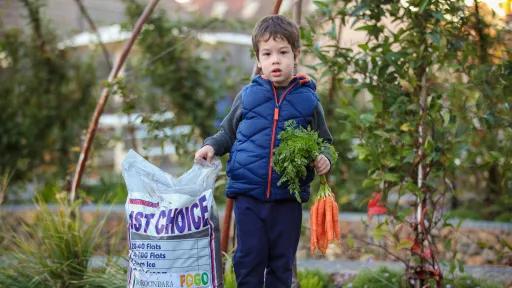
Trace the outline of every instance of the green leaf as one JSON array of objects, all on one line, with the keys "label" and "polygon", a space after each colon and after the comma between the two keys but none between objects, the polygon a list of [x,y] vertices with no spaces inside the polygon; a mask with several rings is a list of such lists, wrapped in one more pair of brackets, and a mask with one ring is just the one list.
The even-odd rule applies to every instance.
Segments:
[{"label": "green leaf", "polygon": [[405,122],[407,123],[403,123],[400,127],[400,130],[406,132],[410,131],[412,128],[410,123],[409,122]]},{"label": "green leaf", "polygon": [[447,127],[450,121],[450,113],[448,109],[442,109],[440,113],[443,120],[443,127]]},{"label": "green leaf", "polygon": [[457,259],[458,268],[460,273],[464,273],[464,264],[463,260],[459,259]]},{"label": "green leaf", "polygon": [[351,249],[355,247],[355,242],[351,234],[350,234],[347,236],[346,243],[348,247],[349,248]]},{"label": "green leaf", "polygon": [[331,26],[331,27],[327,33],[326,34],[332,39],[336,39],[337,37],[337,32],[336,23],[333,23]]},{"label": "green leaf", "polygon": [[377,227],[376,226],[372,232],[372,234],[373,238],[378,241],[382,240],[389,232],[387,225],[383,224],[385,223],[380,223]]},{"label": "green leaf", "polygon": [[358,16],[358,15],[363,13],[364,11],[368,9],[368,6],[363,2],[362,2],[358,4],[350,14],[352,15],[350,16]]},{"label": "green leaf", "polygon": [[449,273],[452,274],[456,271],[457,267],[456,262],[455,260],[451,260],[450,262],[449,260]]},{"label": "green leaf", "polygon": [[349,79],[345,79],[344,82],[346,84],[350,85],[357,84],[358,82],[358,80],[354,78],[347,78]]},{"label": "green leaf", "polygon": [[419,9],[419,13],[423,13],[427,6],[428,4],[429,6],[430,0],[423,0],[421,4],[420,5]]},{"label": "green leaf", "polygon": [[412,247],[413,243],[414,242],[408,239],[401,239],[400,241],[395,247],[396,250],[409,249]]},{"label": "green leaf", "polygon": [[327,2],[326,1],[316,0],[312,2],[319,8],[329,8],[329,6]]},{"label": "green leaf", "polygon": [[383,179],[387,181],[398,182],[400,180],[400,176],[399,174],[386,172],[385,174],[384,172]]},{"label": "green leaf", "polygon": [[390,138],[390,134],[382,130],[375,130],[377,131],[373,131],[373,133],[382,137],[383,138]]},{"label": "green leaf", "polygon": [[363,182],[362,184],[363,188],[371,188],[375,187],[378,183],[379,182],[371,178],[366,178]]},{"label": "green leaf", "polygon": [[363,160],[370,154],[369,150],[364,146],[360,145],[358,145],[354,147],[354,149],[358,156],[358,159]]},{"label": "green leaf", "polygon": [[374,122],[375,120],[375,115],[371,113],[363,113],[365,114],[361,114],[359,118],[364,126],[368,126]]},{"label": "green leaf", "polygon": [[358,47],[364,51],[366,51],[364,52],[368,51],[369,47],[367,43],[362,43],[364,44],[359,44]]}]

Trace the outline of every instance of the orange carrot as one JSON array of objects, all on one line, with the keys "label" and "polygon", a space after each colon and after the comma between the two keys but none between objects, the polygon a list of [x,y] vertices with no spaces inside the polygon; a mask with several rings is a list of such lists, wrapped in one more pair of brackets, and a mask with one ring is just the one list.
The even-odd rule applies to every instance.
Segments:
[{"label": "orange carrot", "polygon": [[325,233],[325,198],[320,198],[316,201],[318,201],[317,224],[317,232],[318,246],[320,251],[325,254],[325,251],[324,246],[326,249],[327,243],[327,239]]},{"label": "orange carrot", "polygon": [[318,245],[317,240],[317,218],[318,202],[315,202],[311,208],[310,211],[310,251],[313,256],[315,249]]},{"label": "orange carrot", "polygon": [[325,198],[325,224],[325,228],[327,240],[329,242],[333,240],[334,238],[333,218],[332,217],[332,204],[333,200],[331,196],[329,196]]},{"label": "orange carrot", "polygon": [[333,212],[333,222],[335,235],[335,239],[336,241],[340,241],[341,235],[340,231],[339,214],[339,209],[337,204],[336,201],[334,201],[332,209],[333,209],[332,214]]}]

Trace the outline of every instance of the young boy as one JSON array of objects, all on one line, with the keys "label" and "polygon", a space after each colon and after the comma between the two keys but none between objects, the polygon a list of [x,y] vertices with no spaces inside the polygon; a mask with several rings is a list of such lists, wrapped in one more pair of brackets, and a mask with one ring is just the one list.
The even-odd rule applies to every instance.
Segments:
[{"label": "young boy", "polygon": [[[278,186],[279,176],[272,168],[272,159],[274,150],[279,144],[278,136],[287,120],[294,120],[303,127],[311,126],[328,143],[332,143],[332,137],[326,125],[322,107],[315,92],[316,85],[303,76],[294,75],[300,51],[299,29],[295,24],[282,16],[268,16],[259,21],[254,30],[252,40],[257,59],[257,64],[260,74],[236,96],[230,112],[225,118],[218,133],[206,139],[202,148],[196,152],[195,159],[202,158],[211,161],[214,155],[220,156],[230,152],[227,168],[228,181],[225,194],[236,201],[234,211],[237,230],[237,244],[233,261],[238,288],[266,286],[266,288],[291,287],[292,269],[301,230],[302,208],[285,184]],[[318,175],[326,174],[330,169],[332,156],[324,148],[322,154],[312,163]],[[301,184],[301,198],[303,202],[309,200],[309,185],[314,176],[313,167],[309,167],[306,179]]]}]

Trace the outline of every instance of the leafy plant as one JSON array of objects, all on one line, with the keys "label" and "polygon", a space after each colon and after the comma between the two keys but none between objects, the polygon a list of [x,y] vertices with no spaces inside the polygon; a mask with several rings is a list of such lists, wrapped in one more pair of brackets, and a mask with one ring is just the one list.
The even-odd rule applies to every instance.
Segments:
[{"label": "leafy plant", "polygon": [[298,273],[298,278],[299,284],[301,288],[325,288],[330,287],[332,283],[330,283],[328,274],[326,274],[318,270],[299,270]]},{"label": "leafy plant", "polygon": [[281,178],[278,183],[279,185],[285,182],[290,186],[290,191],[296,194],[295,196],[299,197],[298,193],[300,192],[299,181],[305,178],[307,171],[307,167],[313,162],[323,149],[327,149],[329,153],[333,158],[333,162],[336,162],[338,155],[333,146],[328,144],[319,137],[317,132],[310,129],[310,126],[306,129],[297,125],[294,120],[290,120],[285,123],[285,129],[279,135],[280,145],[275,151],[273,162],[274,167],[277,172],[281,174]]},{"label": "leafy plant", "polygon": [[[350,282],[342,287],[361,288],[369,287],[376,288],[404,288],[408,287],[403,271],[392,270],[385,267],[381,267],[375,270],[364,270],[359,272]],[[494,288],[501,287],[498,283],[494,283],[489,281],[477,279],[473,277],[465,275],[461,275],[450,278],[446,278],[443,282],[443,287],[466,288],[474,287],[487,288]]]},{"label": "leafy plant", "polygon": [[307,168],[320,153],[323,142],[316,131],[311,130],[310,128],[306,129],[297,125],[294,120],[290,120],[285,123],[285,129],[279,134],[280,144],[275,150],[273,160],[273,167],[281,176],[278,185],[285,183],[289,186],[290,191],[296,197],[297,201],[301,202],[300,197],[300,181],[306,177],[307,173]]},{"label": "leafy plant", "polygon": [[[85,57],[79,60],[68,51],[57,47],[58,39],[40,10],[45,1],[33,0],[20,1],[28,14],[28,27],[18,28],[7,28],[0,25],[0,90],[1,99],[0,132],[2,136],[0,140],[0,171],[9,168],[12,172],[12,181],[16,182],[33,177],[52,175],[62,177],[68,173],[69,165],[74,162],[76,154],[75,147],[79,145],[82,130],[92,110],[94,101],[93,92],[95,88],[95,71],[91,61]],[[73,111],[71,118],[69,111]]]}]

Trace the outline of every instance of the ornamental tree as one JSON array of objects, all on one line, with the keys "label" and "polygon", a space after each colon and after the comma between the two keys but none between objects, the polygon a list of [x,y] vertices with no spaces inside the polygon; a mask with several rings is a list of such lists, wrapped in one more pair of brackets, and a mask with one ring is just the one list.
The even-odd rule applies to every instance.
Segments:
[{"label": "ornamental tree", "polygon": [[[448,198],[455,194],[460,162],[465,161],[471,133],[480,131],[474,124],[475,120],[483,121],[485,115],[492,110],[486,103],[498,102],[497,110],[503,111],[511,96],[503,92],[510,75],[504,67],[488,62],[487,71],[494,71],[491,79],[484,76],[486,85],[502,95],[493,99],[493,93],[488,91],[486,100],[479,98],[481,104],[470,107],[469,103],[475,103],[475,93],[481,93],[480,86],[483,66],[478,64],[478,50],[474,49],[480,37],[471,37],[469,19],[474,16],[462,1],[443,0],[377,1],[364,0],[352,1],[315,1],[318,8],[302,35],[308,52],[318,61],[308,66],[327,88],[323,95],[325,105],[339,108],[326,112],[334,131],[339,151],[348,160],[367,168],[367,176],[361,185],[375,192],[370,202],[371,213],[379,214],[387,211],[387,217],[373,228],[374,241],[366,244],[380,246],[393,258],[404,263],[409,285],[416,287],[441,286],[443,276],[440,270],[437,247],[439,228],[450,225],[442,212]],[[351,47],[345,35],[350,29],[364,34],[364,40]],[[509,135],[507,128],[490,124],[486,132]],[[405,194],[414,200],[409,205],[398,205]],[[504,117],[506,113],[492,113]]]}]

